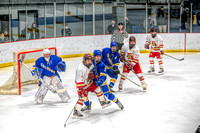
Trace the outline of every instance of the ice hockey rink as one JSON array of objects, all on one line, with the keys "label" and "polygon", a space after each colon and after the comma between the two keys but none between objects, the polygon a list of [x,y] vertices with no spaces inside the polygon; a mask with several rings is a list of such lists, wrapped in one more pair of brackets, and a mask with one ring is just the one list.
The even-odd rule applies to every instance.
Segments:
[{"label": "ice hockey rink", "polygon": [[[114,88],[117,92],[114,94],[117,96],[124,106],[124,110],[120,110],[115,103],[104,109],[102,109],[95,95],[90,93],[89,98],[92,102],[92,111],[84,113],[85,117],[84,119],[75,119],[69,118],[66,128],[64,128],[64,123],[72,110],[78,98],[74,82],[76,69],[82,58],[81,57],[77,58],[64,59],[67,65],[67,69],[65,73],[60,73],[64,85],[68,90],[71,97],[69,103],[62,103],[58,96],[58,95],[48,92],[44,100],[44,104],[40,105],[36,105],[34,101],[34,95],[38,89],[37,85],[22,86],[22,95],[0,95],[0,133],[13,133],[17,132],[24,133],[60,133],[85,132],[89,133],[100,132],[105,133],[110,132],[123,133],[121,132],[142,133],[193,133],[200,124],[200,57],[200,53],[189,53],[185,54],[181,53],[167,53],[178,58],[184,58],[184,61],[178,61],[166,56],[164,58],[165,75],[160,75],[156,74],[152,75],[147,74],[149,63],[148,58],[148,54],[141,54],[140,59],[140,64],[142,68],[148,88],[146,92],[127,80],[125,82],[123,92],[118,92],[119,77]],[[0,69],[0,86],[12,75],[12,67]],[[139,84],[139,81],[133,73],[130,73],[128,77]],[[157,61],[155,61],[156,66],[155,68],[157,74],[158,68]]]}]

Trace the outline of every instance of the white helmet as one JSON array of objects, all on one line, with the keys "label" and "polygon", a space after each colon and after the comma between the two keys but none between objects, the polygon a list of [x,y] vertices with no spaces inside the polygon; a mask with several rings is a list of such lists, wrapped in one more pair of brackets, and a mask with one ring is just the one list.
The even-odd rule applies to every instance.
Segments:
[{"label": "white helmet", "polygon": [[[43,55],[44,55],[48,54],[51,55],[51,53],[49,49],[48,48],[44,48],[46,49],[43,49]],[[44,56],[44,59],[48,62],[49,62],[50,56],[48,58]]]}]

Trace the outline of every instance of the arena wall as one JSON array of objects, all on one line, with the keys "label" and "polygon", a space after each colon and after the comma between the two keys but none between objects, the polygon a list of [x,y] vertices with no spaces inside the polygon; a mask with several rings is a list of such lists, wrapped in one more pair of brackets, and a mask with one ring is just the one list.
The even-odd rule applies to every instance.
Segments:
[{"label": "arena wall", "polygon": [[[80,36],[64,37],[52,38],[42,39],[32,40],[4,43],[0,44],[0,67],[4,67],[10,64],[12,64],[13,60],[13,52],[16,51],[35,48],[56,47],[58,51],[58,55],[62,57],[75,57],[80,55],[84,53],[91,53],[96,49],[101,49],[105,47],[109,47],[109,46],[111,35],[96,35],[92,36]],[[159,35],[161,35],[163,39],[164,43],[164,47],[166,51],[181,51],[183,52],[187,50],[190,51],[196,51],[200,50],[200,34],[198,33],[163,33]],[[129,36],[133,35],[137,38],[136,42],[142,52],[148,52],[148,51],[144,49],[144,45],[146,37],[149,34],[129,34]],[[125,42],[128,42],[128,39],[126,39]]]}]

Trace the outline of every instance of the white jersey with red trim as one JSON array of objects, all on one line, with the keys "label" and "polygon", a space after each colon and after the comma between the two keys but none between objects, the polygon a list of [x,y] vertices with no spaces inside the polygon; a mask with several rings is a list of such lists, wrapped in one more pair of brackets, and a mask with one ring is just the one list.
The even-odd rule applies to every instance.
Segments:
[{"label": "white jersey with red trim", "polygon": [[163,40],[161,36],[157,34],[156,33],[156,37],[154,37],[154,38],[150,35],[147,36],[146,41],[145,43],[150,45],[150,48],[151,52],[161,52],[159,51],[163,50],[163,45],[164,47],[163,42]]},{"label": "white jersey with red trim", "polygon": [[125,56],[125,60],[129,62],[132,62],[134,64],[138,62],[139,61],[139,57],[140,51],[138,46],[134,46],[134,47],[130,49],[129,46],[129,44],[127,43],[123,45],[121,51],[121,55],[124,55]]},{"label": "white jersey with red trim", "polygon": [[79,88],[87,86],[88,82],[87,84],[88,80],[88,76],[89,72],[94,68],[93,64],[92,66],[89,67],[91,68],[86,67],[83,63],[80,63],[76,71],[75,81],[77,89],[78,88]]}]

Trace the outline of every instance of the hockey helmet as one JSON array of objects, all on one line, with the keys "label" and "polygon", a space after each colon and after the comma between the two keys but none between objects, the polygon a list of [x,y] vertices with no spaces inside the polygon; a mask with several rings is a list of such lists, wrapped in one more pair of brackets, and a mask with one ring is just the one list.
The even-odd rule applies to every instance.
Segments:
[{"label": "hockey helmet", "polygon": [[102,56],[102,52],[99,50],[94,50],[93,55],[94,57],[99,55]]},{"label": "hockey helmet", "polygon": [[157,29],[153,27],[150,29],[151,34],[153,32],[157,32]]},{"label": "hockey helmet", "polygon": [[101,58],[96,57],[98,58],[95,57],[97,56],[102,56],[102,52],[99,50],[94,50],[93,54],[95,62],[99,63],[100,61],[101,63]]},{"label": "hockey helmet", "polygon": [[[111,41],[110,46],[112,53],[115,53],[117,51],[117,43],[116,42],[112,42]],[[112,49],[112,47],[116,47],[115,49]]]},{"label": "hockey helmet", "polygon": [[83,60],[83,64],[87,67],[89,68],[92,64],[92,62],[90,63],[86,62],[86,60],[91,60],[91,62],[93,58],[91,54],[87,53],[85,55],[84,53]]},{"label": "hockey helmet", "polygon": [[134,36],[130,36],[129,39],[129,47],[132,48],[136,45],[136,38]]},{"label": "hockey helmet", "polygon": [[155,32],[157,32],[157,30],[153,27],[150,29],[151,35],[153,38],[156,37],[156,33],[152,33]]}]

